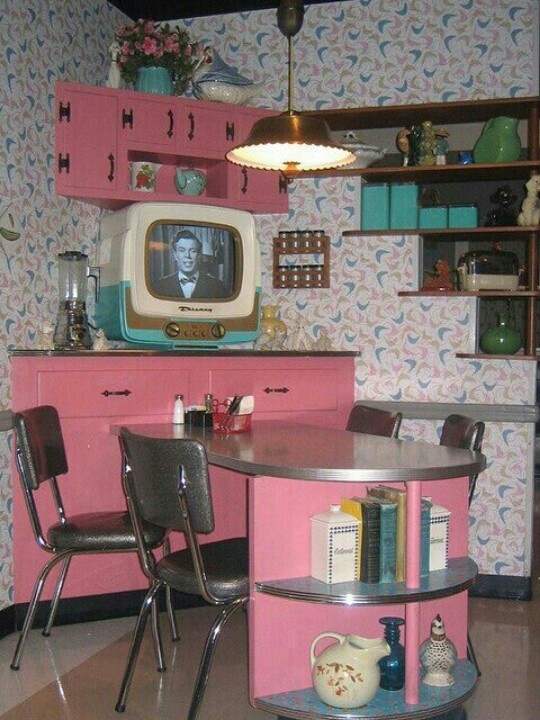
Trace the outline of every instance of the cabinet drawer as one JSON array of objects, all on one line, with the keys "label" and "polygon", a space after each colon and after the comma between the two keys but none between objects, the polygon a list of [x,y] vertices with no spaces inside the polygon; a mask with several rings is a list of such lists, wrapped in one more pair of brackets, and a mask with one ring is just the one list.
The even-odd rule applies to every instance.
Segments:
[{"label": "cabinet drawer", "polygon": [[104,373],[96,371],[78,372],[38,372],[38,403],[55,405],[62,417],[85,417],[90,416],[109,417],[119,415],[155,415],[172,413],[175,394],[182,394],[189,403],[189,371],[153,370],[124,371],[118,370]]},{"label": "cabinet drawer", "polygon": [[321,410],[336,410],[338,406],[338,373],[332,369],[319,369],[315,370],[310,368],[305,370],[299,369],[264,370],[256,371],[242,369],[222,371],[216,370],[211,372],[211,386],[214,397],[220,400],[236,394],[255,396],[255,413]]}]

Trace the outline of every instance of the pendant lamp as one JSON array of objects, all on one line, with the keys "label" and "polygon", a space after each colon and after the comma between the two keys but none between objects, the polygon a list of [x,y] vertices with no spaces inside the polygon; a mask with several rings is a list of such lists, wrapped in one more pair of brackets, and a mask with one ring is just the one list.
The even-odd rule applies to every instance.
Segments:
[{"label": "pendant lamp", "polygon": [[355,155],[345,148],[332,140],[327,123],[321,119],[303,115],[293,109],[293,37],[302,27],[304,12],[304,3],[297,0],[281,0],[277,13],[278,27],[288,40],[288,111],[279,115],[262,119],[255,122],[245,142],[229,151],[226,156],[229,161],[242,166],[254,168],[281,171],[289,178],[301,172],[341,167],[355,161]]}]

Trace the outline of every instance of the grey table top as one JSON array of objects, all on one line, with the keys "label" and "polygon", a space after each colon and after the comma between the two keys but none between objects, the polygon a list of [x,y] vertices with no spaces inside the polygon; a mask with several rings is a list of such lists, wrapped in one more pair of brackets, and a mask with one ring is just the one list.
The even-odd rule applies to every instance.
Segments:
[{"label": "grey table top", "polygon": [[[481,472],[485,467],[485,458],[482,454],[418,441],[396,440],[342,430],[289,422],[269,421],[254,421],[249,432],[238,434],[222,435],[209,430],[169,424],[126,424],[130,431],[145,436],[167,438],[194,438],[204,443],[209,463],[251,475],[262,475],[320,481],[348,481],[353,482],[435,480],[468,476]],[[112,431],[118,434],[120,429],[117,425]]]}]

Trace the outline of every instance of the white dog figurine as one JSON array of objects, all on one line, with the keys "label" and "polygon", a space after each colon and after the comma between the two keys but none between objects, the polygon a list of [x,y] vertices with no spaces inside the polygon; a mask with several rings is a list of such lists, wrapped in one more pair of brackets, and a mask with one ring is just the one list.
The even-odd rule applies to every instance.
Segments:
[{"label": "white dog figurine", "polygon": [[533,175],[526,184],[527,195],[523,201],[518,218],[518,225],[527,227],[540,225],[540,175]]}]

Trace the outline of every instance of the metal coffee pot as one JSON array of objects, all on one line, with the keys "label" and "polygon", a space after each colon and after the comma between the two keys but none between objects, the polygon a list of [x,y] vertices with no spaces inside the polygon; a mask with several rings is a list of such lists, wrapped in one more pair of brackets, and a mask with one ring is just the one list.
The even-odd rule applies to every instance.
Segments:
[{"label": "metal coffee pot", "polygon": [[87,289],[88,278],[93,277],[96,282],[96,293],[98,281],[98,268],[89,267],[87,255],[77,251],[68,251],[58,255],[59,310],[53,339],[55,349],[68,350],[90,349],[92,344],[86,309]]}]

